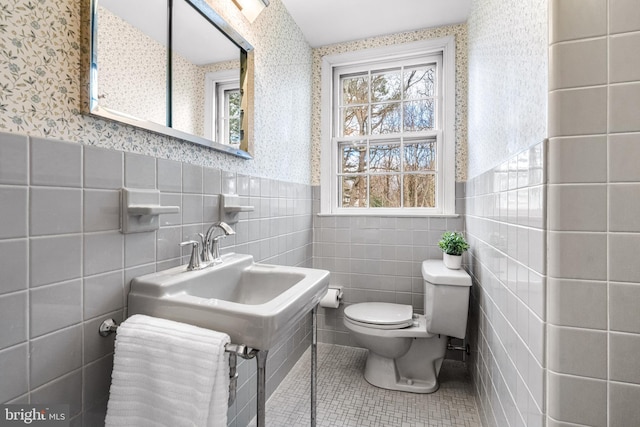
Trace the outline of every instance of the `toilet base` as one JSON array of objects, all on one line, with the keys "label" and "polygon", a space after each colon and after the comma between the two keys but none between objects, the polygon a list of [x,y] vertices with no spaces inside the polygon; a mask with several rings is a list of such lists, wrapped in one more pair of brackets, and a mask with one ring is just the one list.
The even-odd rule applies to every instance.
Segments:
[{"label": "toilet base", "polygon": [[410,350],[401,358],[393,359],[381,356],[369,350],[364,372],[364,376],[367,382],[377,387],[393,390],[423,394],[432,393],[438,390],[439,384],[437,379],[446,350],[446,337],[435,337],[426,339],[422,338],[414,339]]}]

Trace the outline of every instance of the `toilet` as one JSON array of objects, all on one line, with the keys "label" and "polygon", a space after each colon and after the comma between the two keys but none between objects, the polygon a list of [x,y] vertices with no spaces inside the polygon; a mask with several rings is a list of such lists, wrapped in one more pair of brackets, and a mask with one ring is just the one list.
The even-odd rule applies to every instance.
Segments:
[{"label": "toilet", "polygon": [[357,344],[369,350],[366,362],[364,377],[370,384],[382,388],[417,393],[433,393],[440,387],[437,379],[447,348],[447,337],[465,338],[471,277],[463,270],[452,270],[445,267],[442,260],[427,260],[422,262],[422,272],[424,287],[424,315],[414,313],[411,305],[375,302],[359,303],[347,306],[344,311],[344,324]]}]

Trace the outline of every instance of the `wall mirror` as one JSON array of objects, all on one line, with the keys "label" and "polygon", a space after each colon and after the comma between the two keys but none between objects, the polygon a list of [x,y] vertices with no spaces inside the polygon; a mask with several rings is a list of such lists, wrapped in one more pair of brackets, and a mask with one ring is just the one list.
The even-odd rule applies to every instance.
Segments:
[{"label": "wall mirror", "polygon": [[251,130],[253,111],[253,48],[203,0],[91,0],[90,23],[90,60],[88,110],[89,114],[139,127],[154,132],[185,140],[244,158],[252,158]]}]

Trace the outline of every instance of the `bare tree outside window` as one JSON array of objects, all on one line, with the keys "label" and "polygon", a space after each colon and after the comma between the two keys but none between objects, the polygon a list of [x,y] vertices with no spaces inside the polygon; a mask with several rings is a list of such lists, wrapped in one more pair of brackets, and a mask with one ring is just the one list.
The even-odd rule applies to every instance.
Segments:
[{"label": "bare tree outside window", "polygon": [[234,145],[239,145],[241,140],[240,129],[240,120],[241,102],[240,89],[226,90],[224,94],[225,98],[226,112],[228,115],[228,128],[227,139],[229,144]]},{"label": "bare tree outside window", "polygon": [[362,208],[436,207],[437,144],[433,136],[419,136],[420,132],[437,130],[436,64],[426,64],[417,66],[375,70],[354,74],[345,74],[340,77],[340,137],[348,140],[338,141],[341,168],[339,172],[340,207]]}]

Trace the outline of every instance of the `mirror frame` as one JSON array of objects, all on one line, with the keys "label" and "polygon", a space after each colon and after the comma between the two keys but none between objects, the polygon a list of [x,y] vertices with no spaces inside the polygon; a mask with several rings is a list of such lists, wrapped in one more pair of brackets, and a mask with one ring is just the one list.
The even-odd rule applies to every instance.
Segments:
[{"label": "mirror frame", "polygon": [[[152,132],[183,140],[207,147],[245,159],[253,159],[253,135],[254,47],[236,31],[216,12],[203,0],[180,0],[189,4],[239,48],[240,54],[241,131],[241,138],[240,149],[153,122],[146,120],[99,105],[98,100],[98,54],[97,50],[98,30],[97,7],[100,0],[88,0],[83,4],[88,5],[88,11],[83,14],[88,22],[84,27],[88,29],[87,37],[89,48],[84,60],[88,72],[85,76],[88,89],[83,104],[83,112],[89,115],[126,124]],[[171,108],[171,64],[168,60],[167,87],[168,96],[167,105],[169,115]],[[167,0],[167,6],[170,13],[173,0]],[[171,30],[171,19],[168,19],[168,30]],[[171,54],[171,45],[166,51]]]}]

